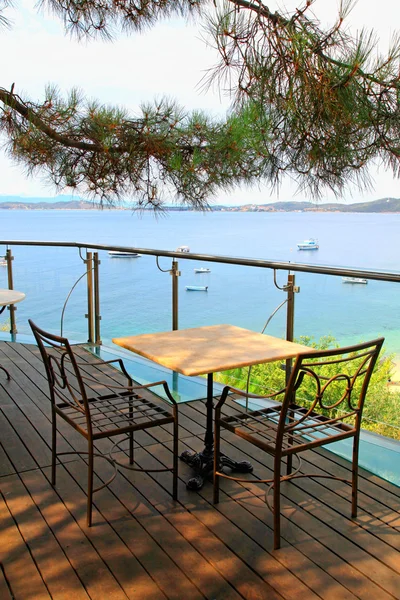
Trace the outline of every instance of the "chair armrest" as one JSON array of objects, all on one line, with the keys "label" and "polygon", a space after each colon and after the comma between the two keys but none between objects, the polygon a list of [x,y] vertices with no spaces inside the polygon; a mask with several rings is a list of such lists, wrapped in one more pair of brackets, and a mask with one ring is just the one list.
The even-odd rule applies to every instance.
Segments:
[{"label": "chair armrest", "polygon": [[[79,366],[86,366],[84,367],[93,366],[101,366],[105,364],[118,363],[121,371],[125,376],[128,380],[128,385],[132,385],[132,378],[127,371],[124,364],[123,360],[119,358],[115,359],[105,360],[103,360],[87,363],[80,362],[76,361]],[[85,379],[91,379],[94,381],[96,380],[89,377],[90,376],[85,376]]]},{"label": "chair armrest", "polygon": [[225,386],[222,392],[220,399],[216,405],[216,409],[220,409],[225,402],[228,396],[232,394],[238,395],[242,397],[256,399],[269,399],[274,398],[286,392],[286,388],[283,388],[277,391],[270,394],[263,395],[250,393],[230,386]]},{"label": "chair armrest", "polygon": [[[154,382],[147,384],[141,384],[134,386],[130,386],[126,388],[126,389],[134,391],[142,389],[147,389],[158,386],[162,385],[166,394],[168,398],[168,399],[172,404],[177,405],[177,403],[171,393],[168,385],[166,381],[164,380],[159,380],[161,381]],[[169,402],[160,396],[160,399],[165,402],[167,403]]]},{"label": "chair armrest", "polygon": [[[106,385],[106,387],[114,389],[136,390],[147,389],[157,386],[162,385],[169,401],[175,405],[177,404],[169,389],[167,382],[163,380],[146,384],[140,384],[133,386],[133,379],[127,371],[122,359],[118,358],[105,361],[104,360],[87,363],[77,363],[78,365],[91,366],[100,366],[105,364],[118,363],[122,372],[128,380],[128,386],[118,385]],[[87,375],[82,376],[82,378],[87,381],[92,381],[98,383],[98,380]],[[160,399],[167,403],[169,402],[160,396]]]}]

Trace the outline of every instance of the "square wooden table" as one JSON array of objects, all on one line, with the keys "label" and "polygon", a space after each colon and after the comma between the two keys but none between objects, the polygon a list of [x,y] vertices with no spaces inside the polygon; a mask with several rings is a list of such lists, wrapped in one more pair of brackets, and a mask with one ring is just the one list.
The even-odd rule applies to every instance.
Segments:
[{"label": "square wooden table", "polygon": [[[155,333],[113,338],[114,343],[181,374],[191,376],[207,374],[207,396],[206,407],[207,415],[204,451],[197,453],[183,452],[180,458],[193,467],[197,475],[187,482],[188,489],[201,489],[205,476],[212,472],[213,450],[213,373],[247,366],[292,358],[303,352],[309,352],[310,348],[302,345],[227,324]],[[250,472],[253,466],[247,461],[236,462],[228,457],[222,457],[223,465],[240,472]]]}]

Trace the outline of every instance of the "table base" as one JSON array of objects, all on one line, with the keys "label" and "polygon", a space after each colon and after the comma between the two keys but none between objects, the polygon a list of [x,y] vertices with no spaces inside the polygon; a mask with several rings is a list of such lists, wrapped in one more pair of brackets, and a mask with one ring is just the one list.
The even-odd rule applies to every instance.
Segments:
[{"label": "table base", "polygon": [[[180,455],[180,459],[191,467],[195,471],[195,475],[187,481],[186,485],[187,489],[196,491],[200,490],[203,486],[205,479],[210,477],[213,472],[214,453],[206,450],[197,453],[186,450]],[[219,470],[223,470],[223,467],[227,467],[233,471],[241,473],[249,473],[253,471],[253,467],[251,463],[247,461],[235,461],[222,453],[220,456],[220,461]]]}]

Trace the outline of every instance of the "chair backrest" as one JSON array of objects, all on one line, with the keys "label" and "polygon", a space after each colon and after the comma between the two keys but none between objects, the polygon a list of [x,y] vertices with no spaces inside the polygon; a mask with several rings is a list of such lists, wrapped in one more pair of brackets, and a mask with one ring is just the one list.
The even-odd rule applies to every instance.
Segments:
[{"label": "chair backrest", "polygon": [[301,431],[305,434],[314,428],[318,430],[318,421],[312,416],[316,414],[321,414],[321,424],[327,425],[326,436],[330,425],[335,429],[341,422],[346,430],[357,434],[360,428],[363,408],[366,395],[371,376],[385,338],[380,338],[372,341],[351,346],[328,350],[303,353],[298,356],[293,367],[284,398],[280,419],[280,429],[282,434],[292,431]]},{"label": "chair backrest", "polygon": [[28,320],[40,351],[45,367],[48,381],[51,400],[53,404],[66,403],[72,408],[89,415],[89,408],[85,387],[80,370],[70,344],[67,338],[54,335],[43,330],[36,326],[32,320]]}]

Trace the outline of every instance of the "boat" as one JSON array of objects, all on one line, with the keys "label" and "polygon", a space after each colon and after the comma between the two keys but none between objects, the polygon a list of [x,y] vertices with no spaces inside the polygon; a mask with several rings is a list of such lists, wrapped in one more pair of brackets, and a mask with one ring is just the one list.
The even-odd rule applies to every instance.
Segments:
[{"label": "boat", "polygon": [[208,290],[208,286],[198,286],[192,285],[190,286],[186,286],[186,291],[206,291]]},{"label": "boat", "polygon": [[297,244],[298,250],[318,250],[319,247],[318,240],[311,238],[306,240],[305,240]]},{"label": "boat", "polygon": [[141,256],[139,253],[123,251],[109,251],[108,254],[109,254],[111,258],[136,258]]},{"label": "boat", "polygon": [[194,271],[196,273],[209,273],[212,271],[208,268],[195,268]]},{"label": "boat", "polygon": [[350,277],[343,277],[342,280],[343,283],[352,284],[368,284],[368,280],[364,278]]},{"label": "boat", "polygon": [[176,252],[189,253],[190,251],[190,250],[189,246],[182,245],[177,248],[176,247]]}]

